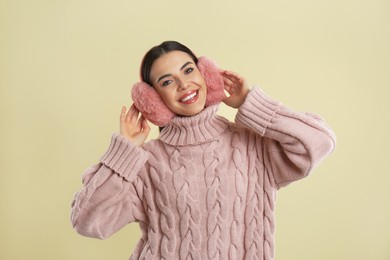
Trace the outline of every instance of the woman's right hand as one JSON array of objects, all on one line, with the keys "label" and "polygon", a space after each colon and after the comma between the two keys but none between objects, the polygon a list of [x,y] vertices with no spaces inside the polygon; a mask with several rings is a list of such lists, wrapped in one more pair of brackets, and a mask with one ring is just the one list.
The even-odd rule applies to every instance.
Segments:
[{"label": "woman's right hand", "polygon": [[126,113],[126,107],[123,105],[120,116],[120,134],[126,137],[132,142],[138,146],[143,145],[150,131],[150,128],[146,119],[142,115],[138,119],[139,114],[139,110],[133,104]]}]

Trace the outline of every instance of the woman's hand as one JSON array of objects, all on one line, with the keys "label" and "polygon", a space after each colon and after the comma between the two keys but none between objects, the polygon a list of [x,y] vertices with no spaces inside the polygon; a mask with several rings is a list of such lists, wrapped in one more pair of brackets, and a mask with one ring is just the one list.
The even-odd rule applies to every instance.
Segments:
[{"label": "woman's hand", "polygon": [[150,128],[146,119],[142,115],[138,119],[139,111],[133,104],[129,109],[126,114],[126,107],[123,105],[120,116],[120,134],[128,138],[132,142],[138,146],[143,145],[150,131]]},{"label": "woman's hand", "polygon": [[249,88],[247,84],[245,79],[238,74],[234,72],[226,70],[220,70],[221,73],[224,80],[224,88],[229,94],[230,95],[223,99],[223,102],[227,105],[234,108],[238,108],[243,104],[250,89]]}]

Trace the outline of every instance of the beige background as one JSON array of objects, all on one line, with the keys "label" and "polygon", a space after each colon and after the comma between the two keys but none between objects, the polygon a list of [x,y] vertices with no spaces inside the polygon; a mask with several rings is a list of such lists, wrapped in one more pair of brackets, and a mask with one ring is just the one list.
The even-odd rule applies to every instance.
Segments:
[{"label": "beige background", "polygon": [[[338,139],[337,149],[308,178],[280,190],[277,203],[276,260],[390,260],[390,174],[389,165],[390,91],[390,0],[318,0],[184,1],[175,0],[149,1],[12,0],[0,2],[0,107],[1,111],[0,214],[0,259],[12,260],[27,259],[47,260],[58,259],[128,259],[139,237],[138,225],[131,224],[105,241],[79,236],[72,228],[70,222],[70,204],[74,195],[81,187],[81,174],[90,165],[96,162],[106,149],[112,133],[118,130],[118,118],[121,106],[130,104],[130,87],[137,80],[140,59],[149,48],[165,40],[178,40],[192,48],[196,54],[213,58],[221,67],[234,70],[245,76],[251,85],[260,85],[266,93],[298,111],[319,113],[335,131]],[[220,113],[232,119],[234,111],[221,104]],[[155,127],[151,138],[158,137]]]}]

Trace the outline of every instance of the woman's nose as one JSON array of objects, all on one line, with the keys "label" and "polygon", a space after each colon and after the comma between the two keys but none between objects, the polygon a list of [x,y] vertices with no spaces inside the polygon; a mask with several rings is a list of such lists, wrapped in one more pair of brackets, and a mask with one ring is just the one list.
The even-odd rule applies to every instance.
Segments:
[{"label": "woman's nose", "polygon": [[178,89],[180,90],[184,90],[187,89],[188,85],[188,83],[185,79],[181,78],[178,78],[177,81],[178,85]]}]

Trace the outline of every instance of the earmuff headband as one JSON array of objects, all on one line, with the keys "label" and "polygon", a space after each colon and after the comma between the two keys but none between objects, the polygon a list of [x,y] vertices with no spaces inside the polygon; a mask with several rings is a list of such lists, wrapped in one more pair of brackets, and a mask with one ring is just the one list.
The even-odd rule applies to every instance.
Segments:
[{"label": "earmuff headband", "polygon": [[[167,125],[177,115],[170,110],[169,110],[155,89],[145,82],[141,81],[142,82],[135,83],[132,88],[132,98],[135,106],[142,114],[145,118],[154,124],[161,127]],[[223,77],[222,76],[217,65],[211,60],[203,56],[198,59],[197,67],[204,78],[207,88],[206,107],[221,102],[225,98]],[[142,75],[140,72],[140,76],[142,80]]]}]

